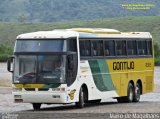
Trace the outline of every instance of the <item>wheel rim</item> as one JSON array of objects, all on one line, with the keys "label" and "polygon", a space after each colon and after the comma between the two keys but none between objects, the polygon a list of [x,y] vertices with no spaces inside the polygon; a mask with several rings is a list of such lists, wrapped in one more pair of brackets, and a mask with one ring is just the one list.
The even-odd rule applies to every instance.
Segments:
[{"label": "wheel rim", "polygon": [[129,100],[132,101],[133,99],[133,91],[130,87],[129,98]]},{"label": "wheel rim", "polygon": [[81,101],[83,107],[84,104],[84,94],[82,90],[81,95]]},{"label": "wheel rim", "polygon": [[136,88],[136,99],[139,100],[140,98],[140,90],[138,86]]}]

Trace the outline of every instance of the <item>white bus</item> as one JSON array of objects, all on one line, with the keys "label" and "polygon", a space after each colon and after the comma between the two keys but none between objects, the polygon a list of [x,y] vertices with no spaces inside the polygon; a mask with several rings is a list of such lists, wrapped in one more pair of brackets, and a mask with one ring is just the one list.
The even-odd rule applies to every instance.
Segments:
[{"label": "white bus", "polygon": [[[114,98],[118,100],[118,102],[138,102],[140,99],[140,95],[149,92],[153,91],[153,80],[154,64],[152,36],[147,32],[122,32],[113,29],[93,28],[75,28],[71,29],[64,29],[49,31],[44,31],[22,34],[17,37],[14,50],[14,56],[8,60],[8,71],[13,73],[13,91],[14,101],[17,103],[32,103],[34,109],[40,109],[41,104],[62,104],[75,103],[77,107],[82,108],[86,102],[99,102],[103,99]],[[13,62],[13,68],[12,68],[11,62]]]}]

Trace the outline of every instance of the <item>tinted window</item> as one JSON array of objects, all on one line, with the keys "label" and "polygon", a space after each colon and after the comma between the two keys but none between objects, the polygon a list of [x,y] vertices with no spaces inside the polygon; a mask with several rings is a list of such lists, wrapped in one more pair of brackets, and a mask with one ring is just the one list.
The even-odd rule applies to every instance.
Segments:
[{"label": "tinted window", "polygon": [[76,52],[77,50],[77,44],[76,39],[68,39],[67,42],[68,46],[68,50],[71,51]]},{"label": "tinted window", "polygon": [[116,54],[119,56],[125,56],[126,54],[126,41],[122,41],[124,40],[120,41],[116,41]]},{"label": "tinted window", "polygon": [[104,56],[103,41],[99,41],[97,42],[98,48],[97,47],[98,50],[98,56]]},{"label": "tinted window", "polygon": [[105,46],[104,50],[105,56],[115,56],[115,45],[114,41],[105,41],[104,44],[104,48]]},{"label": "tinted window", "polygon": [[84,41],[80,41],[79,44],[80,52],[80,56],[85,56],[85,44],[84,46],[85,42]]},{"label": "tinted window", "polygon": [[66,47],[65,42],[67,41],[63,40],[17,40],[16,45],[15,52],[59,52],[66,51]]},{"label": "tinted window", "polygon": [[80,56],[91,56],[91,48],[90,41],[88,40],[82,40],[84,41],[81,40],[79,44],[80,46]]},{"label": "tinted window", "polygon": [[152,41],[147,41],[147,53],[148,55],[152,55]]},{"label": "tinted window", "polygon": [[103,45],[103,41],[101,40],[97,41],[92,41],[91,45],[92,43],[92,55],[95,56],[104,56]]},{"label": "tinted window", "polygon": [[136,55],[137,53],[137,46],[136,41],[132,41],[134,40],[130,41],[127,41],[127,54],[130,55]]},{"label": "tinted window", "polygon": [[89,40],[85,41],[85,56],[91,56],[91,45]]},{"label": "tinted window", "polygon": [[94,56],[98,56],[98,46],[97,41],[92,41],[92,55]]},{"label": "tinted window", "polygon": [[147,46],[146,41],[137,41],[138,49],[138,55],[146,55],[147,53]]}]

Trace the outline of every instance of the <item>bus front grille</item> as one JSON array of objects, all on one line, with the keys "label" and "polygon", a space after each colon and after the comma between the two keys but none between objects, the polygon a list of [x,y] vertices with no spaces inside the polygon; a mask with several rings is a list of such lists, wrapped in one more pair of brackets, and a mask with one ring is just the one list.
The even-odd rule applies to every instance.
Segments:
[{"label": "bus front grille", "polygon": [[26,91],[48,91],[50,89],[48,88],[38,88],[38,90],[37,90],[34,88],[25,88]]}]

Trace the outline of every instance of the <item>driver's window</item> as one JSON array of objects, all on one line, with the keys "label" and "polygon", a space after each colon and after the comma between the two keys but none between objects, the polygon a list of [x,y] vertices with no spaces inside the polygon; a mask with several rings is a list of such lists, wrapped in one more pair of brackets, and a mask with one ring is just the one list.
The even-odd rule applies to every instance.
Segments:
[{"label": "driver's window", "polygon": [[66,72],[67,70],[66,76],[67,74],[67,85],[71,85],[76,79],[77,73],[77,61],[78,63],[77,58],[77,54],[73,55],[69,55],[67,58],[67,69]]}]

